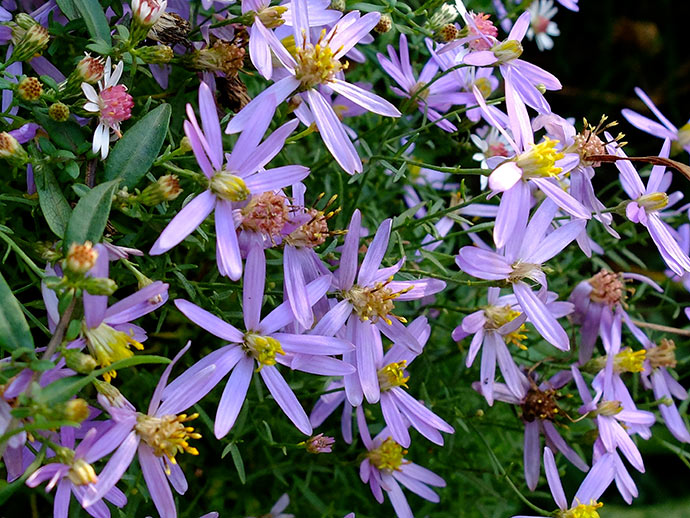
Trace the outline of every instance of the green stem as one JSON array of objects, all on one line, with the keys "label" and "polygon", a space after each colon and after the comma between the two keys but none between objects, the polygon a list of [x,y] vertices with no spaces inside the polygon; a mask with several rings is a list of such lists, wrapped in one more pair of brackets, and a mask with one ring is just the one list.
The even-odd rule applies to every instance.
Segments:
[{"label": "green stem", "polygon": [[40,279],[41,278],[45,277],[45,272],[38,267],[18,245],[7,235],[4,232],[0,231],[0,239],[4,240],[14,251]]}]

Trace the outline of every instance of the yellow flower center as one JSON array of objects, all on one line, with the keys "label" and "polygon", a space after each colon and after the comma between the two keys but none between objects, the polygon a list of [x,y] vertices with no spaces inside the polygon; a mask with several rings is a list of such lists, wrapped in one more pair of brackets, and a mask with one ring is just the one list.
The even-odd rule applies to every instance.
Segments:
[{"label": "yellow flower center", "polygon": [[342,297],[350,301],[353,305],[356,312],[362,321],[368,321],[375,322],[379,319],[383,320],[389,325],[392,323],[390,315],[405,323],[406,319],[391,314],[394,309],[393,300],[412,289],[412,285],[399,292],[394,292],[386,286],[392,279],[392,277],[384,282],[378,282],[372,287],[361,287],[356,285],[346,292],[342,293]]},{"label": "yellow flower center", "polygon": [[[503,306],[488,306],[483,309],[486,317],[486,322],[484,327],[489,330],[495,330],[512,321],[522,314],[518,311],[514,310],[508,305]],[[523,323],[519,328],[503,336],[506,343],[510,343],[523,350],[527,350],[527,347],[521,342],[527,338],[525,333],[527,329]]]},{"label": "yellow flower center", "polygon": [[616,354],[614,361],[614,369],[618,372],[642,372],[644,369],[643,365],[646,358],[646,350],[642,349],[634,352],[630,347],[626,347]]},{"label": "yellow flower center", "polygon": [[559,518],[601,518],[597,510],[603,506],[603,503],[590,500],[590,504],[583,504],[581,503],[570,509],[559,513]]},{"label": "yellow flower center", "polygon": [[523,48],[520,42],[516,40],[508,40],[498,44],[491,48],[491,50],[499,61],[495,64],[501,64],[509,62],[520,57],[523,52]]},{"label": "yellow flower center", "polygon": [[475,80],[473,84],[480,92],[484,98],[488,98],[492,92],[492,88],[491,83],[488,78],[482,77]]},{"label": "yellow flower center", "polygon": [[547,177],[556,176],[563,170],[554,163],[566,156],[555,147],[560,141],[545,138],[541,143],[535,144],[528,150],[518,155],[516,162],[518,166],[523,172],[525,176],[540,177]]},{"label": "yellow flower center", "polygon": [[675,352],[676,347],[674,342],[675,341],[663,338],[660,342],[659,346],[647,350],[647,357],[649,360],[652,368],[667,367],[675,368],[677,363]]},{"label": "yellow flower center", "polygon": [[86,485],[98,482],[98,478],[93,467],[83,459],[81,458],[72,462],[72,464],[67,475],[70,481],[75,485]]},{"label": "yellow flower center", "polygon": [[146,444],[152,448],[155,455],[160,457],[165,455],[172,464],[176,464],[175,455],[179,453],[188,453],[192,455],[200,454],[196,448],[189,446],[188,440],[201,438],[200,434],[194,431],[193,427],[184,424],[197,418],[200,414],[196,413],[188,416],[184,414],[155,417],[139,413],[135,430]]},{"label": "yellow flower center", "polygon": [[283,6],[273,6],[271,7],[267,7],[257,12],[256,15],[265,27],[271,29],[284,25],[285,21],[281,16],[287,11],[287,7]]},{"label": "yellow flower center", "polygon": [[237,202],[246,200],[251,194],[243,179],[227,171],[219,171],[211,179],[209,183],[210,190],[219,197],[231,201]]},{"label": "yellow flower center", "polygon": [[638,198],[636,201],[640,206],[644,208],[646,212],[654,212],[664,209],[668,204],[668,196],[666,193],[658,192],[648,194],[644,195]]},{"label": "yellow flower center", "polygon": [[308,44],[305,39],[300,47],[295,47],[294,55],[298,65],[296,71],[296,77],[301,83],[303,90],[311,89],[320,84],[325,84],[332,80],[336,74],[342,70],[347,69],[348,63],[342,63],[338,60],[334,58],[334,53],[329,45],[330,41],[323,41],[327,31],[324,28],[316,44]]},{"label": "yellow flower center", "polygon": [[405,368],[408,361],[404,360],[403,361],[392,363],[383,368],[378,371],[378,379],[381,391],[389,390],[394,387],[403,386],[407,388],[407,381],[409,380],[409,376],[405,376]]},{"label": "yellow flower center", "polygon": [[404,456],[407,452],[396,442],[390,437],[389,437],[377,448],[370,451],[367,454],[368,459],[377,469],[390,472],[399,470],[401,465],[404,463]]},{"label": "yellow flower center", "polygon": [[683,147],[687,146],[690,142],[690,122],[687,123],[678,129],[678,144]]},{"label": "yellow flower center", "polygon": [[425,87],[426,83],[419,81],[412,87],[410,91],[410,95],[413,96],[417,93],[417,99],[427,99],[430,93],[430,89]]},{"label": "yellow flower center", "polygon": [[271,366],[276,364],[276,354],[285,355],[283,350],[279,341],[272,337],[259,335],[254,333],[246,333],[243,346],[244,350],[256,359],[260,363],[258,371],[265,365]]},{"label": "yellow flower center", "polygon": [[[88,328],[84,322],[82,328],[82,332],[86,340],[89,351],[101,367],[105,367],[116,361],[128,358],[134,355],[129,346],[132,346],[138,350],[144,350],[143,345],[125,332],[116,330],[103,322],[96,328]],[[116,376],[116,371],[113,370],[103,375],[104,380],[108,382]]]}]

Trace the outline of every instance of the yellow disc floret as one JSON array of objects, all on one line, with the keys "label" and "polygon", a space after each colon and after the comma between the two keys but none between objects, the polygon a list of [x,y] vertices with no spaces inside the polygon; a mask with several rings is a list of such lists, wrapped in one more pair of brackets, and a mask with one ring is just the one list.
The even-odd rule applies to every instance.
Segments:
[{"label": "yellow disc floret", "polygon": [[603,503],[590,500],[590,504],[584,504],[580,503],[576,506],[569,509],[558,514],[559,518],[601,518],[597,510],[603,506]]},{"label": "yellow disc floret", "polygon": [[518,166],[523,172],[525,176],[540,177],[546,177],[557,176],[563,169],[556,166],[555,162],[565,157],[563,153],[556,149],[556,145],[560,141],[546,138],[541,142],[532,146],[532,147],[518,156],[516,162]]},{"label": "yellow disc floret", "polygon": [[296,46],[294,55],[297,62],[297,67],[295,73],[295,77],[301,82],[301,86],[303,90],[311,89],[320,84],[325,84],[332,80],[339,71],[347,69],[348,63],[342,63],[334,57],[334,52],[329,45],[330,41],[324,41],[326,31],[324,28],[316,44],[306,43],[306,38],[303,42],[301,46]]},{"label": "yellow disc floret", "polygon": [[373,287],[369,286],[362,287],[355,285],[349,290],[341,294],[343,298],[350,301],[362,321],[370,321],[373,323],[380,319],[384,320],[390,326],[392,322],[390,318],[392,316],[403,322],[407,322],[404,318],[393,315],[394,305],[393,301],[401,295],[413,289],[412,285],[398,292],[394,292],[386,286],[392,281],[392,276],[384,282],[377,282]]},{"label": "yellow disc floret", "polygon": [[377,448],[370,450],[367,454],[368,459],[373,466],[380,470],[390,472],[400,470],[400,466],[405,463],[404,456],[407,452],[399,444],[389,437]]},{"label": "yellow disc floret", "polygon": [[[486,317],[485,329],[490,330],[496,330],[520,316],[520,312],[512,309],[509,304],[504,306],[488,306],[484,308],[484,313]],[[523,350],[527,350],[527,347],[521,342],[527,338],[525,333],[527,329],[524,323],[519,328],[502,336],[507,344],[512,344]]]},{"label": "yellow disc floret", "polygon": [[231,201],[237,202],[246,200],[251,194],[243,179],[227,171],[221,171],[214,174],[209,183],[210,190],[219,197]]},{"label": "yellow disc floret", "polygon": [[176,464],[175,455],[179,453],[188,453],[192,455],[198,455],[198,450],[188,444],[188,440],[201,438],[200,434],[195,432],[194,428],[184,424],[197,418],[200,414],[196,413],[188,416],[185,414],[156,417],[138,413],[135,430],[146,444],[151,447],[155,455],[160,457],[165,455],[172,464]]},{"label": "yellow disc floret", "polygon": [[[133,356],[130,346],[138,350],[143,350],[144,346],[132,336],[122,331],[117,330],[105,323],[101,323],[98,327],[90,328],[84,324],[82,328],[82,332],[86,340],[89,351],[101,367],[106,367],[115,362]],[[116,371],[113,370],[103,375],[105,381],[109,382],[111,378],[116,377]]]},{"label": "yellow disc floret", "polygon": [[279,341],[272,337],[268,336],[264,336],[254,333],[246,333],[243,347],[245,351],[255,358],[259,364],[259,370],[265,365],[271,366],[276,364],[276,354],[285,355],[283,350]]},{"label": "yellow disc floret", "polygon": [[80,458],[73,461],[67,475],[70,481],[75,485],[81,486],[96,483],[98,478],[93,467],[83,459]]},{"label": "yellow disc floret", "polygon": [[617,353],[614,359],[614,369],[618,372],[641,372],[645,369],[643,365],[646,358],[646,350],[642,349],[634,352],[630,347],[627,347],[622,349],[619,353]]},{"label": "yellow disc floret", "polygon": [[385,391],[395,387],[402,386],[407,387],[406,383],[409,379],[409,376],[405,376],[405,368],[408,361],[404,360],[403,361],[392,363],[383,368],[378,371],[378,379],[381,391]]}]

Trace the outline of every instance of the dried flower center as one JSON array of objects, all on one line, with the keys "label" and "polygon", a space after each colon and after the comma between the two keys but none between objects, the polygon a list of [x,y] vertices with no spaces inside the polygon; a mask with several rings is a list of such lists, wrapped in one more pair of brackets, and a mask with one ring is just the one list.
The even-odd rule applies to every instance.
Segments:
[{"label": "dried flower center", "polygon": [[522,410],[523,418],[528,422],[532,422],[537,419],[544,420],[552,420],[561,412],[556,402],[556,398],[557,394],[555,390],[551,390],[542,391],[537,388],[531,388],[528,392],[522,404]]},{"label": "dried flower center", "polygon": [[378,379],[381,391],[386,391],[399,386],[403,386],[407,388],[407,381],[409,380],[409,376],[405,376],[405,368],[407,364],[406,360],[403,361],[392,363],[386,366],[378,371]]},{"label": "dried flower center", "polygon": [[350,301],[362,321],[370,321],[374,323],[381,319],[390,325],[392,322],[390,318],[392,316],[404,323],[405,319],[392,314],[394,307],[393,301],[401,295],[413,289],[413,285],[399,292],[394,292],[386,286],[392,279],[392,277],[383,282],[378,282],[372,287],[367,286],[363,287],[355,285],[349,290],[341,294],[343,298]]},{"label": "dried flower center", "polygon": [[330,41],[323,41],[327,31],[324,28],[316,44],[309,44],[304,40],[302,46],[295,48],[295,56],[297,63],[297,68],[295,73],[296,79],[300,80],[303,90],[311,89],[320,84],[325,84],[332,80],[339,71],[347,69],[348,63],[343,64],[339,60],[335,59],[333,50],[329,46]]},{"label": "dried flower center", "polygon": [[663,338],[660,342],[659,346],[647,350],[647,357],[649,360],[652,368],[666,367],[675,368],[677,364],[675,353],[676,346],[673,340]]},{"label": "dried flower center", "polygon": [[327,221],[335,213],[324,214],[324,212],[312,208],[307,210],[307,214],[311,216],[310,220],[305,223],[286,237],[286,242],[292,246],[313,248],[324,243],[326,239],[330,234]]},{"label": "dried flower center", "polygon": [[247,229],[252,231],[261,233],[271,237],[278,236],[285,225],[288,221],[289,213],[285,197],[269,191],[257,196],[252,197],[249,203],[242,210],[242,226]]},{"label": "dried flower center", "polygon": [[96,483],[98,478],[93,467],[82,458],[80,458],[73,461],[67,474],[67,476],[74,485],[81,486]]},{"label": "dried flower center", "polygon": [[663,192],[653,192],[655,193],[646,194],[640,197],[635,200],[639,206],[643,207],[647,213],[651,213],[656,212],[665,208],[668,204],[668,195]]},{"label": "dried flower center", "polygon": [[371,450],[366,455],[372,465],[380,470],[390,472],[400,470],[400,466],[405,463],[404,456],[407,452],[389,436],[378,448]]},{"label": "dried flower center", "polygon": [[547,137],[543,141],[538,144],[534,144],[530,149],[518,155],[516,162],[518,166],[523,172],[525,176],[542,177],[549,177],[556,176],[563,170],[554,163],[566,156],[555,147],[559,140],[552,140]]},{"label": "dried flower center", "polygon": [[584,158],[590,155],[604,155],[608,153],[605,146],[604,142],[599,138],[595,132],[588,128],[587,128],[575,136],[574,141],[581,158],[581,162],[586,166],[599,167],[602,162],[590,162]]},{"label": "dried flower center", "polygon": [[[483,308],[486,318],[485,329],[494,331],[505,325],[521,315],[519,311],[513,310],[510,305],[500,306],[494,306],[490,305]],[[505,342],[512,344],[523,350],[527,350],[527,347],[521,342],[527,338],[526,331],[526,327],[523,323],[519,328],[503,336]]]},{"label": "dried flower center", "polygon": [[520,57],[523,52],[523,48],[520,42],[516,40],[508,40],[493,46],[491,50],[498,61],[496,64],[503,64],[514,60]]},{"label": "dried flower center", "polygon": [[[479,13],[477,14],[471,14],[475,27],[469,26],[469,34],[478,36],[482,35],[487,36],[490,38],[496,38],[498,34],[498,30],[490,19],[490,14]],[[491,48],[491,44],[483,38],[480,37],[469,42],[469,46],[472,50],[479,51],[487,50]]]},{"label": "dried flower center", "polygon": [[191,55],[190,62],[191,66],[198,70],[223,72],[229,77],[235,77],[243,64],[245,55],[245,49],[223,40],[216,40],[212,47],[206,47],[195,52]]},{"label": "dried flower center", "polygon": [[606,270],[602,270],[594,276],[588,281],[592,288],[589,299],[596,303],[601,303],[606,304],[612,307],[620,303],[624,296],[624,283],[619,275]]},{"label": "dried flower center", "polygon": [[597,510],[603,506],[603,503],[590,500],[590,504],[584,504],[580,503],[576,506],[564,511],[560,511],[558,514],[558,518],[601,518]]},{"label": "dried flower center", "polygon": [[[85,322],[82,326],[82,332],[85,338],[89,351],[95,358],[101,367],[105,367],[119,360],[125,359],[133,356],[130,346],[134,347],[138,350],[143,350],[144,346],[132,336],[122,331],[117,330],[104,323],[95,328],[89,328]],[[116,371],[113,370],[103,375],[104,380],[108,382],[116,376]]]},{"label": "dried flower center", "polygon": [[115,126],[131,117],[131,111],[134,103],[131,95],[127,93],[127,88],[123,85],[116,85],[102,90],[99,95],[100,117],[103,123],[111,127]]},{"label": "dried flower center", "polygon": [[518,261],[512,265],[513,270],[508,278],[509,282],[514,283],[526,278],[530,279],[536,282],[539,282],[539,275],[542,271],[540,265]]},{"label": "dried flower center", "polygon": [[219,197],[231,201],[237,202],[246,200],[251,194],[243,179],[227,171],[223,170],[214,174],[209,183],[210,190]]},{"label": "dried flower center", "polygon": [[188,453],[192,455],[200,454],[197,449],[189,445],[188,440],[201,438],[200,434],[194,431],[193,427],[184,424],[199,417],[198,413],[187,416],[186,414],[174,415],[167,415],[160,417],[155,417],[139,413],[137,417],[137,422],[134,428],[144,442],[152,448],[155,455],[160,457],[165,455],[172,464],[176,464],[175,456],[179,453]]},{"label": "dried flower center", "polygon": [[265,365],[271,366],[276,364],[276,354],[285,355],[283,350],[279,341],[272,337],[260,335],[252,332],[247,332],[244,338],[243,349],[260,363],[258,371]]},{"label": "dried flower center", "polygon": [[285,21],[281,16],[287,11],[287,7],[283,6],[273,6],[264,8],[255,13],[256,15],[265,27],[271,29],[284,25]]},{"label": "dried flower center", "polygon": [[332,446],[335,442],[334,438],[327,436],[325,436],[321,433],[313,437],[312,437],[306,441],[300,443],[297,445],[303,447],[310,453],[316,454],[323,453],[328,453],[332,452]]}]

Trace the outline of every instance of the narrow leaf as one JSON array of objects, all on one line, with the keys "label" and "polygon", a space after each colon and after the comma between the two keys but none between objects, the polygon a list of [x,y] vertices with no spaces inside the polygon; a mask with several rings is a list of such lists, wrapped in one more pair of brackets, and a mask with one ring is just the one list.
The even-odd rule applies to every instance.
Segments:
[{"label": "narrow leaf", "polygon": [[0,304],[0,347],[7,351],[11,351],[20,347],[27,348],[27,347],[34,348],[34,343],[29,328],[18,301],[14,296],[9,286],[2,275],[0,273],[0,300],[2,300],[2,304]]},{"label": "narrow leaf", "polygon": [[101,39],[110,45],[111,39],[109,25],[102,8],[98,0],[71,0],[83,19],[90,35],[94,40]]}]

